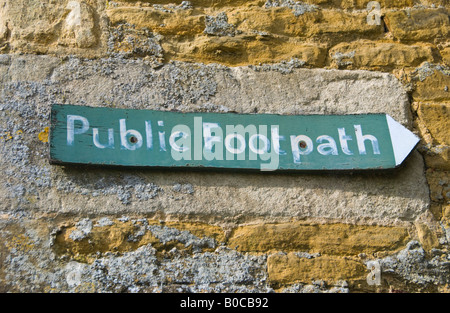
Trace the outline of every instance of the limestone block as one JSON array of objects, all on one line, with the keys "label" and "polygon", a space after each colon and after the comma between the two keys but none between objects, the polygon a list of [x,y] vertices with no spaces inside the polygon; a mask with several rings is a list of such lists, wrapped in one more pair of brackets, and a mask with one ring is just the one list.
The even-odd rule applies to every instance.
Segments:
[{"label": "limestone block", "polygon": [[425,61],[421,66],[414,70],[411,75],[415,83],[415,88],[412,94],[414,99],[414,100],[425,101],[444,101],[448,102],[450,99],[450,70],[446,66],[439,64],[433,64]]},{"label": "limestone block", "polygon": [[386,12],[385,19],[388,28],[392,33],[394,37],[401,40],[426,41],[436,38],[445,39],[447,38],[450,30],[450,22],[447,9],[443,8],[437,9],[407,9],[399,11],[392,11]]},{"label": "limestone block", "polygon": [[204,36],[189,40],[182,41],[167,39],[161,43],[168,60],[173,60],[193,62],[201,62],[206,64],[217,63],[229,66],[242,66],[249,65],[270,64],[282,62],[299,62],[298,66],[313,67],[319,67],[324,65],[327,55],[327,49],[325,45],[310,44],[299,41],[285,40],[287,39],[255,34],[251,35],[242,35],[222,37],[208,37]]},{"label": "limestone block", "polygon": [[426,174],[430,187],[430,196],[432,201],[437,203],[441,203],[448,204],[450,200],[450,172],[442,170],[428,169]]},{"label": "limestone block", "polygon": [[63,22],[62,31],[59,41],[60,44],[64,45],[75,46],[81,48],[87,48],[93,46],[97,41],[95,34],[95,25],[92,8],[83,1],[69,1],[66,7],[68,13]]},{"label": "limestone block", "polygon": [[428,251],[432,249],[433,248],[437,248],[439,247],[439,243],[436,234],[430,230],[430,229],[426,224],[418,223],[417,222],[416,226],[418,233],[419,240],[421,243],[424,249]]},{"label": "limestone block", "polygon": [[408,238],[408,232],[406,228],[398,227],[384,227],[338,224],[320,224],[314,225],[298,222],[296,223],[287,223],[243,226],[234,229],[228,241],[229,247],[237,247],[237,251],[254,252],[282,251],[286,252],[307,251],[310,253],[317,253],[331,255],[357,255],[361,253],[370,254],[382,251],[394,251],[405,245]]},{"label": "limestone block", "polygon": [[384,70],[395,68],[418,66],[426,61],[431,62],[435,62],[434,51],[431,46],[421,45],[408,45],[393,43],[378,42],[362,40],[350,43],[341,43],[331,49],[329,54],[332,59],[335,66],[341,68],[379,69]]},{"label": "limestone block", "polygon": [[306,283],[310,283],[318,278],[331,282],[336,282],[343,279],[347,281],[358,280],[365,278],[366,269],[362,262],[346,258],[323,256],[309,258],[300,256],[295,253],[281,254],[283,253],[272,254],[268,259],[268,272],[270,281],[275,284],[283,284],[297,282]]},{"label": "limestone block", "polygon": [[236,25],[237,30],[242,31],[254,30],[279,35],[294,37],[312,37],[316,36],[321,38],[336,39],[332,36],[346,36],[346,39],[353,37],[382,34],[383,30],[382,26],[376,25],[368,25],[366,19],[368,13],[348,13],[343,11],[333,10],[316,10],[296,16],[289,8],[282,7],[256,8],[252,8],[246,9],[238,8],[228,13],[229,23]]},{"label": "limestone block", "polygon": [[[2,22],[5,26],[1,26],[4,31],[6,26],[8,44],[11,52],[46,54],[48,53],[71,54],[82,54],[86,55],[101,54],[103,51],[99,45],[102,30],[96,17],[96,1],[89,1],[77,0],[63,1],[45,0],[41,1],[27,0],[19,0],[17,1],[4,1],[0,14],[3,15]],[[95,47],[100,49],[94,52]]]},{"label": "limestone block", "polygon": [[[365,71],[345,71],[318,69],[290,68],[279,65],[255,67],[238,67],[216,72],[218,79],[224,83],[225,88],[218,84],[214,100],[214,104],[225,106],[230,110],[242,113],[256,112],[261,113],[290,114],[342,114],[387,113],[404,125],[410,125],[410,109],[404,88],[393,75],[381,73],[372,73]],[[395,91],[389,90],[394,87]]]},{"label": "limestone block", "polygon": [[59,256],[69,256],[79,261],[89,261],[95,259],[96,254],[100,253],[104,254],[109,252],[122,253],[133,251],[143,246],[150,245],[159,251],[169,250],[174,247],[181,251],[194,252],[214,251],[217,246],[224,243],[224,234],[221,228],[199,223],[166,222],[162,223],[153,220],[141,219],[132,220],[128,218],[111,219],[105,217],[95,220],[83,218],[71,225],[67,222],[59,227],[54,239],[54,251]]},{"label": "limestone block", "polygon": [[[395,8],[410,7],[414,5],[416,3],[412,0],[378,0],[377,2],[379,3],[381,8]],[[351,9],[366,9],[369,1],[361,0],[345,0],[341,1],[341,3],[342,8]],[[316,1],[314,0],[307,0],[310,1]]]},{"label": "limestone block", "polygon": [[418,110],[418,116],[421,121],[430,133],[436,144],[445,145],[450,145],[450,103],[420,103]]},{"label": "limestone block", "polygon": [[[1,292],[91,292],[106,293],[135,292],[187,292],[191,293],[204,292],[266,292],[273,291],[268,284],[265,260],[265,256],[247,256],[222,246],[216,247],[214,252],[201,252],[194,249],[195,253],[187,251],[194,246],[202,246],[211,242],[187,232],[178,231],[174,228],[144,223],[145,219],[134,219],[126,216],[116,220],[105,217],[97,220],[81,219],[76,223],[77,234],[73,234],[69,246],[63,241],[64,231],[59,234],[53,218],[34,220],[23,218],[17,219],[11,216],[5,218],[3,214],[0,223],[0,260],[2,264],[0,271],[1,282],[0,287]],[[144,235],[141,241],[165,242],[155,248],[150,244],[140,245],[132,240],[141,238],[139,231],[147,227],[157,238],[152,238],[148,235]],[[85,251],[93,251],[92,255],[85,255]],[[128,252],[125,247],[133,247]],[[124,244],[116,246],[120,241]],[[108,245],[101,246],[102,242]]]},{"label": "limestone block", "polygon": [[422,148],[427,168],[431,168],[445,170],[450,170],[450,146],[444,145],[427,145]]},{"label": "limestone block", "polygon": [[134,25],[137,28],[148,28],[149,31],[164,35],[192,35],[201,34],[205,28],[205,14],[201,14],[187,10],[163,11],[153,7],[148,8],[130,7],[113,7],[106,10],[106,14],[108,17],[111,24],[115,25],[119,23],[126,23]]}]

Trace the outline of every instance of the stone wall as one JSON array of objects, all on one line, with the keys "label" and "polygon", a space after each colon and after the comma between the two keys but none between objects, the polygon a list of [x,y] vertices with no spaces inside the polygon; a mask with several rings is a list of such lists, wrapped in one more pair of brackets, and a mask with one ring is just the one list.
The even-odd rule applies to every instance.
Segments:
[{"label": "stone wall", "polygon": [[[235,0],[149,1],[119,0],[0,0],[0,142],[2,179],[0,183],[0,292],[437,292],[449,292],[450,275],[450,90],[450,2],[425,0],[380,1],[344,0]],[[53,103],[108,107],[185,111],[294,114],[342,114],[387,113],[421,138],[420,144],[400,168],[387,172],[313,173],[263,173],[106,168],[51,165],[48,160],[49,148],[50,107]]]}]

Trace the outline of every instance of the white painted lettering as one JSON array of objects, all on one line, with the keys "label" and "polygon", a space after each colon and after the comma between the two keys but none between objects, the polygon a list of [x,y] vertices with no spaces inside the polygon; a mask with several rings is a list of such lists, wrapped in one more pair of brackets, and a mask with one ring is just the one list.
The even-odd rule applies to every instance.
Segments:
[{"label": "white painted lettering", "polygon": [[[158,134],[160,145],[160,151],[167,151],[166,147],[165,132],[166,131],[159,131]],[[164,126],[164,122],[162,121],[158,121],[158,126]]]},{"label": "white painted lettering", "polygon": [[[226,160],[234,160],[234,156],[237,155],[237,160],[245,160],[245,151],[247,146],[245,139],[247,133],[249,138],[258,133],[255,125],[248,125],[245,127],[242,125],[226,125],[226,129],[225,146],[227,151],[226,156]],[[249,160],[256,160],[256,155],[250,151],[249,154]],[[235,142],[238,144],[231,144]]]},{"label": "white painted lettering", "polygon": [[[74,135],[77,135],[82,134],[88,131],[89,127],[89,123],[87,119],[85,117],[77,115],[67,115],[67,145],[71,146],[74,145]],[[75,128],[75,121],[78,121],[82,124],[81,128]]]},{"label": "white painted lettering", "polygon": [[143,143],[143,139],[141,134],[137,131],[132,129],[128,130],[127,129],[126,124],[126,120],[125,119],[121,119],[119,120],[120,130],[120,135],[121,149],[130,150],[135,150],[140,148],[141,147]]},{"label": "white painted lettering", "polygon": [[[264,135],[260,134],[256,134],[249,138],[249,147],[252,152],[256,154],[261,155],[266,153],[269,152],[270,148],[270,142],[268,138]],[[260,146],[259,143],[260,142],[264,143],[263,144],[263,148],[257,148]],[[256,140],[257,144],[255,146],[255,142]]]},{"label": "white painted lettering", "polygon": [[347,155],[353,155],[353,152],[349,150],[347,141],[353,140],[352,139],[352,137],[346,135],[345,128],[338,128],[339,138],[339,139],[341,146],[342,151]]},{"label": "white painted lettering", "polygon": [[[317,147],[318,152],[323,155],[338,155],[338,151],[337,146],[335,140],[331,137],[326,135],[322,135],[317,138],[316,142],[321,144]],[[324,141],[328,141],[325,144]]]},{"label": "white painted lettering", "polygon": [[375,155],[379,155],[380,151],[378,142],[377,138],[371,135],[363,135],[361,125],[354,125],[357,142],[359,153],[361,155],[365,155],[367,154],[365,144],[366,139],[372,143],[373,152]]},{"label": "white painted lettering", "polygon": [[101,149],[109,148],[114,149],[114,129],[110,128],[109,130],[108,128],[108,144],[101,144],[99,140],[99,132],[98,128],[93,128],[93,142],[95,146]]},{"label": "white painted lettering", "polygon": [[311,139],[307,136],[303,135],[298,135],[300,136],[292,136],[290,137],[291,141],[291,146],[294,163],[299,164],[301,164],[301,160],[300,156],[303,155],[309,155],[313,150],[313,143]]},{"label": "white painted lettering", "polygon": [[184,160],[191,160],[191,155],[190,151],[191,143],[190,136],[191,138],[190,128],[185,125],[176,125],[172,130],[171,135],[169,139],[169,143],[172,149],[171,154],[173,159],[178,161],[183,159]]},{"label": "white painted lettering", "polygon": [[[233,134],[228,134],[225,139],[225,146],[228,152],[232,153],[233,154],[240,154],[244,152],[246,148],[246,143],[244,138],[242,135],[235,133],[231,133]],[[235,138],[240,143],[236,145],[235,145],[231,143]]]},{"label": "white painted lettering", "polygon": [[151,126],[151,121],[145,121],[145,126],[146,136],[147,142],[146,140],[147,149],[151,150],[153,147],[153,134]]},{"label": "white painted lettering", "polygon": [[271,130],[272,144],[275,151],[278,155],[286,155],[286,151],[280,149],[280,140],[285,140],[285,137],[279,135],[279,126],[271,126]]},{"label": "white painted lettering", "polygon": [[[203,123],[203,134],[205,145],[204,144],[203,154],[205,159],[210,161],[214,159],[219,160],[223,160],[223,145],[221,144],[223,136],[223,132],[222,129],[218,123]],[[214,132],[216,136],[212,136],[212,129],[214,129],[213,133]]]}]

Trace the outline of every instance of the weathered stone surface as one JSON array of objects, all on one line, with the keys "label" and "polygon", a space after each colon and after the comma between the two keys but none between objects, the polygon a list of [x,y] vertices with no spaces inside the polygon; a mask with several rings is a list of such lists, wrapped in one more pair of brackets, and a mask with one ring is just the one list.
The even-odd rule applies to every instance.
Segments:
[{"label": "weathered stone surface", "polygon": [[8,50],[15,52],[45,54],[43,53],[69,54],[77,53],[87,56],[96,56],[104,54],[105,50],[104,45],[106,41],[103,32],[106,28],[102,20],[98,18],[98,9],[104,5],[99,1],[85,1],[81,0],[63,1],[46,0],[42,1],[27,0],[17,1],[2,0],[0,4],[2,8],[0,15],[3,25],[4,40]]},{"label": "weathered stone surface", "polygon": [[299,66],[312,67],[320,67],[326,65],[327,49],[325,45],[321,45],[305,43],[300,40],[291,40],[288,38],[277,37],[261,34],[254,33],[234,36],[212,37],[203,36],[192,39],[180,40],[168,38],[160,44],[164,48],[166,60],[173,60],[193,62],[201,62],[206,64],[215,63],[230,66],[256,65],[263,64],[270,64],[282,62],[297,62]]},{"label": "weathered stone surface", "polygon": [[[363,9],[367,8],[367,1],[363,0],[307,0],[303,1],[289,0],[269,0],[271,1],[263,0],[217,0],[213,2],[206,0],[191,0],[190,2],[193,7],[199,7],[220,8],[232,6],[262,6],[268,3],[275,3],[279,5],[286,3],[286,5],[301,4],[309,4],[327,8]],[[378,0],[382,8],[392,8],[411,7],[414,5],[419,3],[423,4],[430,5],[429,1],[424,0],[420,1],[406,0]],[[166,5],[173,4],[174,0],[156,0],[151,2],[151,4]],[[129,5],[133,5],[137,2],[133,0],[120,0],[119,3],[125,3]],[[431,2],[437,6],[445,3],[445,0],[438,1],[433,1]],[[145,5],[147,1],[142,1],[140,5]]]},{"label": "weathered stone surface", "polygon": [[[287,286],[286,292],[315,292],[348,292],[347,287],[354,281],[364,281],[369,272],[365,265],[365,257],[349,257],[329,256],[301,251],[282,253],[254,255],[239,252],[223,246],[215,246],[214,251],[189,251],[186,247],[199,245],[202,241],[190,231],[181,231],[183,223],[179,222],[166,227],[155,221],[145,222],[146,218],[136,218],[125,216],[118,218],[101,217],[94,220],[87,218],[80,219],[69,236],[72,242],[80,242],[90,237],[94,247],[98,240],[108,243],[107,238],[95,237],[99,229],[112,230],[119,224],[133,226],[122,234],[130,236],[127,244],[131,245],[144,234],[141,226],[154,235],[161,244],[154,247],[150,243],[125,251],[95,251],[90,258],[75,257],[69,253],[77,250],[60,251],[60,237],[75,220],[56,214],[50,214],[36,219],[29,212],[1,214],[0,225],[0,291],[5,292],[230,292],[274,292],[273,288]],[[382,266],[382,280],[405,279],[406,290],[418,290],[408,282],[418,284],[422,288],[448,283],[448,253],[438,249],[432,250],[430,259],[418,242],[411,241],[402,251],[377,260]],[[186,228],[202,228],[206,225],[187,223]],[[320,289],[294,283],[321,284]],[[213,235],[217,231],[206,227],[208,233]],[[326,285],[338,287],[327,290]],[[203,244],[211,239],[203,238]],[[388,292],[389,285],[384,288]]]},{"label": "weathered stone surface", "polygon": [[417,110],[417,115],[416,124],[421,134],[424,144],[420,149],[424,154],[426,163],[429,168],[440,169],[446,170],[450,169],[450,146],[449,142],[450,138],[448,136],[450,127],[448,123],[448,106],[447,102],[421,102],[416,104]]},{"label": "weathered stone surface", "polygon": [[206,16],[203,14],[197,14],[191,10],[184,10],[178,9],[162,11],[154,7],[145,8],[133,7],[113,7],[105,10],[111,24],[114,25],[120,23],[131,23],[137,28],[147,28],[151,31],[164,35],[187,35],[194,36],[192,35],[202,34],[205,28],[205,20]]},{"label": "weathered stone surface", "polygon": [[229,13],[229,23],[236,25],[236,29],[242,32],[252,30],[266,32],[271,34],[287,36],[310,37],[316,36],[320,38],[333,40],[341,36],[350,36],[354,38],[384,33],[382,26],[374,25],[368,25],[366,19],[368,13],[349,13],[342,11],[316,10],[297,15],[290,9],[286,7],[270,7],[268,8],[261,8],[237,9]]},{"label": "weathered stone surface", "polygon": [[[358,114],[371,113],[385,113],[389,114],[401,123],[408,125],[410,118],[410,114],[404,89],[393,76],[385,74],[360,71],[347,71],[296,69],[290,68],[290,63],[283,63],[276,66],[259,66],[247,68],[239,67],[218,73],[226,83],[218,86],[214,101],[215,104],[225,106],[230,110],[245,113],[255,112],[262,113],[295,114],[349,114],[349,112]],[[293,86],[289,81],[297,81]],[[392,87],[397,91],[388,91]]]},{"label": "weathered stone surface", "polygon": [[[410,7],[414,5],[418,1],[408,0],[380,0],[378,1],[377,1],[380,5],[381,8],[395,8]],[[340,2],[342,7],[348,9],[366,9],[369,1],[361,0],[342,0],[338,2]],[[316,1],[314,0],[307,0],[310,1]],[[333,1],[331,2],[335,2],[337,1]]]},{"label": "weathered stone surface", "polygon": [[450,22],[447,9],[446,8],[432,9],[418,9],[409,9],[398,11],[392,11],[386,12],[385,21],[389,29],[395,38],[402,40],[426,41],[436,39],[447,39],[450,29]]},{"label": "weathered stone surface", "polygon": [[416,67],[426,61],[431,62],[435,62],[435,53],[431,46],[408,45],[393,43],[366,41],[357,41],[350,43],[342,43],[332,48],[329,53],[333,63],[336,67],[341,68],[371,69],[376,70],[392,70],[393,68],[410,67]]},{"label": "weathered stone surface", "polygon": [[[324,66],[326,57],[326,41],[335,41],[337,36],[348,38],[349,34],[359,36],[382,33],[382,26],[366,25],[365,13],[355,14],[317,10],[316,6],[292,1],[269,1],[265,4],[232,7],[228,12],[210,10],[193,4],[187,9],[181,6],[167,5],[156,5],[150,6],[122,4],[108,7],[105,12],[110,22],[110,28],[114,35],[118,34],[118,27],[125,32],[121,37],[126,38],[128,29],[139,32],[148,31],[156,36],[163,35],[161,43],[166,61],[173,60],[209,63],[214,62],[230,66],[235,66],[264,63],[275,63],[292,59],[298,59],[308,66],[319,67]],[[305,42],[305,37],[325,37],[322,43]],[[114,45],[113,52],[123,52],[123,46]],[[132,41],[144,49],[146,44],[142,39],[140,42]],[[120,45],[129,45],[123,39]]]},{"label": "weathered stone surface", "polygon": [[416,81],[415,88],[412,94],[415,100],[430,101],[450,101],[450,69],[442,65],[425,62],[413,72],[413,76]]},{"label": "weathered stone surface", "polygon": [[396,275],[404,279],[408,280],[411,284],[415,284],[419,286],[416,290],[423,288],[430,284],[439,285],[445,285],[449,283],[448,275],[449,271],[447,255],[442,251],[438,250],[433,254],[431,259],[427,259],[425,251],[418,241],[410,241],[405,249],[404,249],[395,255],[384,258],[379,261],[382,273],[381,275]]},{"label": "weathered stone surface", "polygon": [[[191,111],[199,110],[291,114],[312,114],[387,113],[400,122],[408,126],[410,121],[406,92],[392,75],[359,71],[314,70],[297,69],[286,64],[276,66],[248,68],[229,68],[213,65],[173,63],[156,70],[144,61],[117,59],[83,60],[75,58],[67,58],[60,64],[50,57],[17,56],[7,57],[0,70],[4,71],[3,82],[1,127],[4,134],[9,133],[11,138],[5,137],[1,146],[3,156],[1,168],[5,178],[1,186],[2,210],[8,212],[34,210],[41,212],[73,213],[78,212],[121,214],[129,212],[167,216],[190,216],[205,221],[228,222],[259,220],[274,221],[295,218],[336,219],[350,221],[374,221],[383,225],[412,221],[429,206],[428,193],[421,156],[414,152],[402,168],[392,173],[310,175],[260,174],[208,172],[200,173],[174,171],[93,169],[86,170],[73,167],[50,166],[47,161],[48,145],[38,137],[49,125],[49,111],[51,103],[68,103],[82,105]],[[191,184],[192,193],[184,193],[172,187],[177,184]],[[31,70],[15,72],[16,66]],[[39,75],[32,70],[34,66],[40,68]]]},{"label": "weathered stone surface", "polygon": [[295,282],[310,283],[320,277],[326,281],[335,282],[344,279],[348,281],[362,279],[364,279],[366,271],[362,262],[347,258],[325,256],[313,257],[306,257],[293,253],[284,254],[278,253],[269,256],[268,261],[268,270],[269,280],[274,284],[283,284]]},{"label": "weathered stone surface", "polygon": [[418,223],[417,222],[416,226],[418,233],[419,240],[423,248],[427,251],[429,251],[434,248],[438,248],[439,244],[438,239],[435,233],[431,231],[429,227],[426,224]]},{"label": "weathered stone surface", "polygon": [[396,227],[360,226],[359,225],[337,224],[323,224],[311,225],[298,222],[296,223],[270,224],[251,226],[243,226],[233,230],[228,241],[228,245],[240,251],[253,252],[284,251],[284,252],[305,251],[312,253],[317,253],[331,255],[357,255],[361,253],[370,254],[382,251],[394,251],[406,244],[405,240],[408,240],[408,232],[406,228]]},{"label": "weathered stone surface", "polygon": [[447,201],[447,204],[443,205],[442,210],[442,226],[446,236],[447,242],[450,242],[450,205]]},{"label": "weathered stone surface", "polygon": [[437,145],[427,144],[420,149],[424,154],[424,158],[427,168],[430,168],[442,170],[450,170],[450,146],[444,145]]},{"label": "weathered stone surface", "polygon": [[[265,0],[219,0],[212,2],[209,0],[193,0],[189,1],[193,7],[221,8],[224,7],[231,6],[260,5],[264,4]],[[140,5],[145,5],[150,6],[155,4],[164,6],[165,5],[170,5],[175,6],[173,0],[155,0],[150,3],[146,3],[150,1],[143,1],[138,4]],[[121,0],[117,2],[127,3],[132,5],[137,3],[135,0]]]},{"label": "weathered stone surface", "polygon": [[108,42],[110,52],[125,58],[145,58],[147,64],[155,68],[160,67],[164,61],[164,53],[160,44],[161,36],[152,33],[145,29],[136,29],[130,26],[124,26],[122,23],[114,27],[110,27],[110,36]]},{"label": "weathered stone surface", "polygon": [[[91,258],[85,257],[81,254],[73,255],[69,252],[83,252],[79,250],[61,250],[55,216],[38,220],[23,215],[19,218],[12,216],[0,218],[0,260],[2,265],[0,269],[0,291],[5,292],[158,292],[267,292],[274,291],[268,283],[266,268],[266,256],[255,256],[243,254],[219,245],[211,251],[204,252],[200,251],[188,252],[183,246],[202,241],[189,232],[177,231],[169,227],[153,228],[158,225],[147,225],[162,244],[158,250],[149,243],[128,250],[95,251]],[[77,233],[72,235],[74,245],[89,247],[89,242],[83,239],[92,236],[92,247],[101,242],[108,243],[108,238],[97,238],[99,229],[106,228],[112,230],[121,223],[135,224],[136,228],[131,228],[130,239],[122,241],[129,245],[137,244],[132,240],[140,237],[139,229],[145,219],[135,219],[128,217],[121,217],[122,222],[104,217],[96,221],[85,218],[77,223]],[[112,240],[120,237],[112,235]],[[107,227],[108,220],[113,223]],[[119,232],[124,236],[128,234]]]},{"label": "weathered stone surface", "polygon": [[440,51],[440,53],[442,57],[443,63],[448,66],[450,66],[450,47],[446,47]]},{"label": "weathered stone surface", "polygon": [[421,121],[430,133],[433,139],[435,144],[442,145],[450,145],[450,103],[420,103],[418,110],[417,109],[418,116]]},{"label": "weathered stone surface", "polygon": [[439,203],[448,203],[450,200],[450,172],[438,170],[430,169],[427,172],[427,179],[430,185],[431,192],[430,195],[432,201]]},{"label": "weathered stone surface", "polygon": [[210,226],[206,224],[173,222],[163,223],[142,218],[138,219],[123,218],[115,219],[105,217],[97,220],[93,220],[86,218],[79,221],[74,225],[61,225],[56,234],[53,247],[55,252],[58,256],[70,257],[75,260],[83,262],[92,262],[98,254],[113,253],[122,253],[133,251],[143,246],[150,245],[159,252],[168,251],[174,248],[191,253],[197,253],[207,251],[213,251],[224,242],[224,231],[216,226]]},{"label": "weathered stone surface", "polygon": [[67,45],[72,47],[87,48],[91,47],[96,44],[98,39],[96,38],[95,29],[94,13],[91,7],[85,3],[80,1],[69,1],[65,9],[69,11],[64,20],[59,41],[59,45]]}]

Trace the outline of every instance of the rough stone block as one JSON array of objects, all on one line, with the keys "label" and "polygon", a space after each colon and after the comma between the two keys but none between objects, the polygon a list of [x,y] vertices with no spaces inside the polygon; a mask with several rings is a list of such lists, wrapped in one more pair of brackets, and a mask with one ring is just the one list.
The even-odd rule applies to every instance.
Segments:
[{"label": "rough stone block", "polygon": [[410,67],[416,67],[426,61],[431,62],[435,61],[434,51],[433,47],[425,45],[406,45],[402,44],[368,41],[363,40],[350,43],[341,43],[329,50],[329,54],[334,65],[339,68],[348,68],[363,69],[382,70],[387,71],[395,68]]},{"label": "rough stone block", "polygon": [[[377,1],[382,9],[395,8],[410,7],[415,4],[414,0],[380,0],[378,1]],[[367,9],[367,6],[369,1],[365,0],[343,0],[341,1],[341,6],[346,9]]]},{"label": "rough stone block", "polygon": [[433,139],[435,144],[440,145],[450,145],[450,103],[424,103],[420,103],[417,111],[418,117],[424,125],[429,132]]},{"label": "rough stone block", "polygon": [[430,194],[431,200],[437,203],[441,203],[447,204],[450,200],[450,172],[442,170],[428,169],[426,173],[427,179],[429,183],[430,187]]},{"label": "rough stone block", "polygon": [[408,9],[397,11],[388,11],[385,15],[385,21],[389,30],[393,33],[394,38],[406,41],[427,41],[435,39],[447,39],[450,29],[450,22],[447,8],[440,8],[438,9]]},{"label": "rough stone block", "polygon": [[166,223],[144,219],[135,219],[125,218],[113,219],[105,217],[94,220],[87,218],[79,220],[75,223],[68,221],[61,224],[55,235],[53,247],[56,254],[61,257],[69,257],[81,262],[92,262],[98,254],[117,253],[122,254],[126,252],[134,251],[140,247],[150,245],[159,252],[168,251],[175,248],[181,251],[193,252],[214,251],[224,240],[224,232],[218,227],[205,224],[195,223],[170,222]]},{"label": "rough stone block", "polygon": [[[185,292],[189,293],[206,292],[269,292],[273,290],[267,282],[266,257],[245,255],[222,246],[215,247],[213,251],[201,251],[201,247],[213,243],[210,239],[199,238],[191,233],[151,222],[145,223],[146,218],[135,218],[124,216],[117,219],[104,217],[93,220],[86,218],[78,220],[73,230],[70,225],[76,220],[49,215],[38,220],[2,214],[0,221],[0,279],[0,291],[5,292],[86,292],[109,293],[138,292],[146,293],[157,292]],[[67,233],[60,232],[57,221],[68,224]],[[146,244],[138,245],[150,238],[150,232],[155,237]],[[156,243],[154,248],[150,242]],[[193,248],[191,252],[186,246]],[[90,251],[94,253],[84,254]],[[118,246],[114,244],[121,242]]]},{"label": "rough stone block", "polygon": [[191,40],[175,40],[167,39],[161,44],[164,49],[167,60],[174,60],[196,62],[201,62],[206,64],[217,63],[229,66],[240,66],[249,65],[270,64],[282,62],[299,62],[298,65],[308,67],[319,67],[324,66],[327,55],[326,54],[327,48],[323,45],[307,44],[280,38],[255,35],[239,35],[231,37],[215,37],[213,38],[204,36]]},{"label": "rough stone block", "polygon": [[[186,1],[160,0],[65,0],[0,0],[0,173],[0,292],[271,292],[275,291],[298,292],[338,292],[375,290],[448,291],[450,227],[450,147],[448,111],[450,81],[448,37],[450,27],[448,1],[379,0],[381,14],[373,25],[368,18],[373,13],[364,0],[196,0]],[[121,108],[192,112],[233,112],[253,114],[387,114],[412,130],[410,95],[414,101],[415,126],[419,128],[423,141],[399,169],[387,172],[273,173],[167,170],[49,165],[50,106],[55,103]],[[381,267],[382,286],[366,287],[367,261],[375,256]],[[402,78],[403,85],[391,74],[372,71],[394,72]]]},{"label": "rough stone block", "polygon": [[421,243],[423,248],[427,251],[429,251],[434,248],[438,248],[439,246],[439,242],[437,237],[435,233],[425,224],[420,223],[416,223],[416,226],[418,234],[419,240]]},{"label": "rough stone block", "polygon": [[0,10],[0,18],[3,24],[0,28],[0,34],[3,30],[4,37],[3,41],[8,45],[8,49],[12,52],[45,54],[49,53],[62,54],[77,54],[85,56],[96,56],[104,54],[103,23],[98,17],[97,7],[97,1],[91,1],[73,0],[64,2],[60,1],[47,0],[41,1],[21,0],[19,1],[2,1],[2,10]]},{"label": "rough stone block", "polygon": [[311,225],[300,222],[296,223],[271,224],[252,226],[243,226],[238,228],[233,231],[228,240],[228,246],[244,252],[257,252],[280,251],[288,252],[303,251],[331,255],[357,255],[361,253],[370,254],[382,251],[393,251],[403,247],[408,239],[408,232],[406,228],[396,227],[363,226],[342,224],[323,224]]},{"label": "rough stone block", "polygon": [[270,281],[274,284],[283,284],[299,282],[304,283],[310,283],[316,280],[323,280],[327,282],[335,282],[340,280],[344,280],[348,281],[365,279],[365,273],[367,272],[363,263],[349,258],[323,256],[308,258],[293,252],[286,254],[279,253],[268,256],[268,273]]},{"label": "rough stone block", "polygon": [[243,32],[251,30],[266,32],[272,34],[293,37],[315,37],[332,40],[340,36],[345,37],[347,41],[350,38],[357,38],[363,36],[378,35],[383,33],[383,27],[379,25],[367,25],[367,13],[348,13],[343,11],[327,10],[316,10],[304,13],[297,16],[288,8],[283,7],[279,8],[274,8],[261,8],[237,9],[228,13],[229,19],[229,23],[236,25],[236,29]]},{"label": "rough stone block", "polygon": [[424,153],[424,158],[427,168],[430,168],[444,170],[450,170],[450,146],[444,145],[427,145],[421,148]]},{"label": "rough stone block", "polygon": [[91,47],[96,44],[98,39],[96,38],[95,29],[94,13],[91,7],[84,2],[78,1],[69,1],[66,8],[69,12],[65,18],[63,24],[60,37],[58,44],[63,45],[67,45],[72,47],[87,48]]},{"label": "rough stone block", "polygon": [[137,28],[147,28],[149,31],[163,35],[174,36],[180,35],[185,36],[187,35],[192,36],[203,33],[205,26],[205,15],[193,12],[190,10],[175,9],[172,11],[167,10],[163,11],[153,7],[146,7],[142,8],[136,7],[118,7],[116,8],[111,8],[106,10],[106,15],[108,16],[109,20],[112,25],[123,24],[133,25]]},{"label": "rough stone block", "polygon": [[415,81],[415,88],[412,94],[415,101],[450,101],[450,70],[444,66],[433,64],[426,62],[414,71],[412,75]]}]

